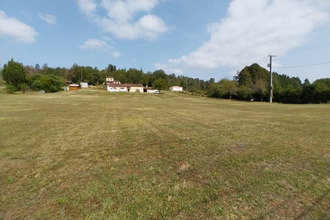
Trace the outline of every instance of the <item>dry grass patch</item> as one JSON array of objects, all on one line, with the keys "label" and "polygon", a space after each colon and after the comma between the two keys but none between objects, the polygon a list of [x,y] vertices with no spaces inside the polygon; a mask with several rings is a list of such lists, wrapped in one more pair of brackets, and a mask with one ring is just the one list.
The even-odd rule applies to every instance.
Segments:
[{"label": "dry grass patch", "polygon": [[228,219],[324,219],[329,217],[330,189],[329,177],[330,139],[329,105],[288,105],[261,103],[251,103],[211,99],[171,93],[165,93],[157,95],[145,94],[113,93],[95,89],[51,94],[0,94],[0,174],[0,219],[42,218],[77,219],[195,218]]}]

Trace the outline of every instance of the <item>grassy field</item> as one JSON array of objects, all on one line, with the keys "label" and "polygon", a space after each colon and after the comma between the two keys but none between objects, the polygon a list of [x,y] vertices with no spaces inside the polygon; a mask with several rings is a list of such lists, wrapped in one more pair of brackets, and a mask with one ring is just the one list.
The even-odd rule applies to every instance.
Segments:
[{"label": "grassy field", "polygon": [[147,94],[109,93],[96,88],[52,94],[0,94],[0,219],[188,219],[325,219],[330,217],[330,105],[290,105],[222,100],[173,93]]}]

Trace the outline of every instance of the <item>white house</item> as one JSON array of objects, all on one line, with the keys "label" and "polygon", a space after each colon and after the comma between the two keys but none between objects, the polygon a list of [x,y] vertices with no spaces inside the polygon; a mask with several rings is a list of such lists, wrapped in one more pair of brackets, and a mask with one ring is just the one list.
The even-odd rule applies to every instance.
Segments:
[{"label": "white house", "polygon": [[112,77],[108,77],[110,76],[106,77],[106,83],[109,84],[121,84],[120,81],[113,80],[115,79]]},{"label": "white house", "polygon": [[169,88],[170,91],[181,92],[183,91],[183,87],[177,86],[173,86]]},{"label": "white house", "polygon": [[114,83],[110,84],[107,84],[107,91],[112,92],[138,92],[143,93],[144,91],[143,85],[141,84],[121,84]]}]

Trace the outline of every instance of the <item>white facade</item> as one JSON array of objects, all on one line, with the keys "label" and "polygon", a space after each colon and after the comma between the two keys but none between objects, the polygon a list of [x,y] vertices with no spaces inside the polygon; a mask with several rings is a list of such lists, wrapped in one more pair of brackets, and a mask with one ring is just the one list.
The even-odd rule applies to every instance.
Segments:
[{"label": "white facade", "polygon": [[173,86],[168,89],[171,91],[182,92],[183,91],[183,87],[177,86]]},{"label": "white facade", "polygon": [[148,92],[146,93],[157,94],[159,93],[159,90],[153,89],[151,89],[146,91]]},{"label": "white facade", "polygon": [[107,87],[107,91],[110,92],[118,92],[116,89],[116,88],[108,86]]},{"label": "white facade", "polygon": [[82,82],[80,82],[80,87],[83,88],[88,88],[88,83]]},{"label": "white facade", "polygon": [[118,86],[114,86],[110,85],[112,86],[107,85],[107,91],[112,92],[128,92],[128,88],[126,86],[122,86],[118,84]]},{"label": "white facade", "polygon": [[130,92],[134,92],[143,93],[144,91],[143,90],[143,86],[134,85],[132,86],[131,86],[129,90]]},{"label": "white facade", "polygon": [[106,77],[106,82],[113,82],[114,80],[114,78],[112,77]]}]

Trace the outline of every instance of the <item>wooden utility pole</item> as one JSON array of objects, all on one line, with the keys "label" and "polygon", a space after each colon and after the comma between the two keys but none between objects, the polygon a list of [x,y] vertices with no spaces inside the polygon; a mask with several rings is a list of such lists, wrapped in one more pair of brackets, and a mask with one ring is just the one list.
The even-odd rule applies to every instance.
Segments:
[{"label": "wooden utility pole", "polygon": [[270,77],[269,92],[269,102],[272,103],[273,95],[273,90],[272,75],[272,57],[277,57],[274,55],[269,55],[270,59],[270,63],[268,65],[270,68]]}]

